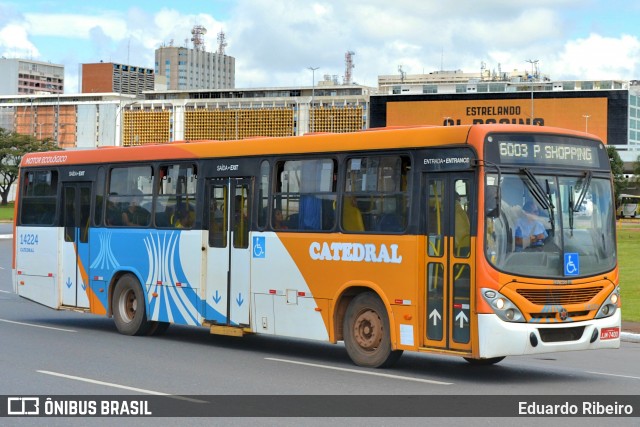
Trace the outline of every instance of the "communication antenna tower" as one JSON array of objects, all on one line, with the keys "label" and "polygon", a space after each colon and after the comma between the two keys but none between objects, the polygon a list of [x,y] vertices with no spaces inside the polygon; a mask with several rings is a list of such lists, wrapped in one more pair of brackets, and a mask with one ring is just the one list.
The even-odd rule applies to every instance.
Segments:
[{"label": "communication antenna tower", "polygon": [[203,37],[207,30],[202,25],[197,25],[193,27],[191,32],[192,36],[191,41],[193,42],[193,46],[194,50],[199,51],[204,51],[204,41]]},{"label": "communication antenna tower", "polygon": [[399,65],[398,68],[398,72],[400,73],[401,77],[401,81],[403,84],[406,76],[406,72],[402,70],[402,65]]},{"label": "communication antenna tower", "polygon": [[227,46],[225,33],[221,30],[217,35],[218,49],[217,53],[221,55],[225,55],[225,47]]},{"label": "communication antenna tower", "polygon": [[348,85],[352,84],[352,71],[351,71],[355,66],[353,62],[353,57],[356,53],[352,51],[347,51],[345,55],[345,72],[343,84]]}]

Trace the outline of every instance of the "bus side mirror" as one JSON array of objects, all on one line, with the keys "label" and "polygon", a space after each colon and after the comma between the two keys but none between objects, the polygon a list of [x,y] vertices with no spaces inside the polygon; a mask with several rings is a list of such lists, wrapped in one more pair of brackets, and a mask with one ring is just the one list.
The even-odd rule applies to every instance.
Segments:
[{"label": "bus side mirror", "polygon": [[500,216],[500,187],[496,185],[487,185],[485,188],[485,213],[486,217],[492,218],[496,218]]}]

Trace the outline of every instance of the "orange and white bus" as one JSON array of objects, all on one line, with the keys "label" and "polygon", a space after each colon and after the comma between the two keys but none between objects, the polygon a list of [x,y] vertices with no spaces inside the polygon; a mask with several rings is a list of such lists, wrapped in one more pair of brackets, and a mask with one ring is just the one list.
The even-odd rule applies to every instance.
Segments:
[{"label": "orange and white bus", "polygon": [[[56,310],[79,310],[112,316],[120,333],[131,335],[159,334],[172,323],[208,327],[213,334],[264,334],[336,342],[343,341],[354,364],[373,367],[389,367],[405,350],[463,357],[471,363],[492,364],[507,356],[619,347],[621,321],[615,234],[615,210],[609,161],[603,142],[582,133],[553,128],[510,125],[473,125],[469,126],[384,129],[344,134],[318,134],[284,138],[261,138],[239,141],[205,141],[29,154],[22,159],[16,205],[13,274],[15,293]],[[586,213],[579,209],[588,199],[592,206]]]}]

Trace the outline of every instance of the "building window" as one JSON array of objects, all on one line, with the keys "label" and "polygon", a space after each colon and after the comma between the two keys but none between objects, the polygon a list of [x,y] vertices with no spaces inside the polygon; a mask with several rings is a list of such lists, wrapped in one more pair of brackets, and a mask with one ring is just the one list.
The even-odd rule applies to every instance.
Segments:
[{"label": "building window", "polygon": [[438,92],[438,86],[436,85],[424,85],[423,88],[423,93],[428,94],[437,94]]}]

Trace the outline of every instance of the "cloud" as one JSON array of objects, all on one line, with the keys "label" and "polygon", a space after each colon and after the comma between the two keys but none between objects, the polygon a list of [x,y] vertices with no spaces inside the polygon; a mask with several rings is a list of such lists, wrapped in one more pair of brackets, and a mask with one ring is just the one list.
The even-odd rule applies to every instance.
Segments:
[{"label": "cloud", "polygon": [[33,13],[25,14],[26,23],[30,30],[29,32],[31,36],[63,37],[72,39],[79,38],[83,38],[88,39],[92,30],[97,27],[107,36],[112,39],[117,40],[126,37],[127,31],[127,27],[125,22],[119,14],[106,12],[101,16],[75,14],[49,14]]},{"label": "cloud", "polygon": [[203,7],[200,13],[182,13],[180,4],[167,7],[132,6],[122,11],[100,10],[99,14],[79,13],[30,13],[23,15],[0,4],[0,51],[11,56],[27,57],[64,64],[68,76],[75,76],[79,64],[104,60],[154,68],[156,48],[162,45],[191,46],[191,29],[198,24],[207,29],[204,39],[206,51],[217,51],[217,34],[223,29],[227,42],[226,53],[236,58],[236,87],[311,86],[312,73],[307,67],[319,67],[315,74],[316,82],[326,74],[342,79],[345,72],[345,52],[354,51],[353,81],[375,87],[379,75],[398,74],[399,64],[407,74],[447,70],[479,71],[483,61],[489,70],[530,70],[526,59],[537,59],[542,73],[556,79],[638,78],[638,37],[597,32],[579,37],[568,33],[582,25],[575,11],[592,10],[601,3],[595,0],[541,0],[525,3],[508,0],[458,0],[454,3],[431,0],[378,0],[358,1],[330,0],[244,0],[225,3],[225,21],[217,20],[212,11],[217,7]]},{"label": "cloud", "polygon": [[616,79],[620,80],[637,79],[640,75],[640,41],[636,36],[624,35],[617,38],[603,36],[596,34],[591,34],[586,38],[574,40],[567,42],[563,49],[553,61],[553,67],[554,77],[558,79]]},{"label": "cloud", "polygon": [[311,2],[248,0],[239,3],[229,25],[229,33],[235,39],[229,50],[238,60],[237,80],[241,87],[244,82],[243,73],[249,73],[253,82],[257,78],[276,85],[289,85],[294,74],[297,81],[308,81],[308,66],[321,67],[316,74],[344,75],[344,54],[349,50],[356,52],[353,76],[355,81],[375,86],[379,75],[395,74],[399,64],[408,75],[442,69],[471,71],[480,69],[481,62],[489,62],[490,67],[498,67],[497,59],[504,61],[502,69],[525,68],[526,59],[553,48],[562,49],[564,21],[561,15],[561,8],[575,7],[577,0],[543,0],[527,5],[507,0],[491,0],[483,1],[461,0],[453,4],[437,1],[395,0],[391,8],[387,0],[370,0],[366,2],[349,2],[330,0]]},{"label": "cloud", "polygon": [[1,56],[8,57],[38,57],[40,54],[36,46],[30,42],[27,28],[18,24],[12,23],[0,28],[0,48]]}]

